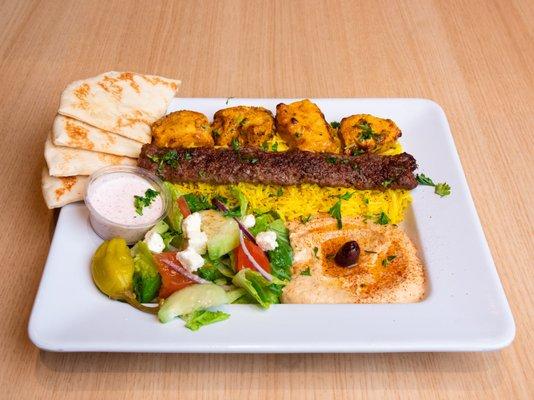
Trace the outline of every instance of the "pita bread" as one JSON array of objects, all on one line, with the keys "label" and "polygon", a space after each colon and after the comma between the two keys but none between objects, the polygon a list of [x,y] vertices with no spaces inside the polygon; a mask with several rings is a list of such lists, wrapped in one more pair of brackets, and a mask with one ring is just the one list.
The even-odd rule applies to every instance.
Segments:
[{"label": "pita bread", "polygon": [[117,134],[105,131],[72,118],[63,116],[58,114],[54,120],[53,129],[53,142],[55,145],[88,150],[129,157],[137,158],[141,152],[142,143],[126,138]]},{"label": "pita bread", "polygon": [[50,176],[48,169],[44,166],[42,173],[42,190],[43,196],[49,209],[65,206],[66,204],[82,200],[84,196],[85,190],[89,177],[85,176],[57,177]]},{"label": "pita bread", "polygon": [[152,75],[144,75],[131,72],[119,72],[111,71],[92,78],[77,81],[69,84],[62,94],[58,113],[81,121],[107,131],[112,132],[143,143],[149,143],[151,139],[150,125],[164,115],[181,82],[180,81]]},{"label": "pita bread", "polygon": [[136,159],[80,149],[75,149],[67,147],[57,146],[54,145],[49,134],[45,144],[44,154],[47,163],[50,175],[60,177],[80,175],[90,175],[97,170],[103,167],[111,165],[136,165]]}]

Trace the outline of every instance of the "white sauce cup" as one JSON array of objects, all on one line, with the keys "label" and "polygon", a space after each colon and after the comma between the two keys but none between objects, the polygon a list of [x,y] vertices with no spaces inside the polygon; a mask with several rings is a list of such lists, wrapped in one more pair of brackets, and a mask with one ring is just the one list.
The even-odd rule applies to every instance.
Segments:
[{"label": "white sauce cup", "polygon": [[[154,174],[141,168],[130,166],[109,166],[98,170],[91,175],[85,193],[84,200],[89,212],[89,220],[95,232],[102,238],[106,240],[116,237],[123,237],[129,245],[143,239],[145,233],[166,216],[170,201],[170,196],[162,181]],[[145,190],[151,188],[159,193],[150,206],[143,208],[143,216],[136,214],[134,204],[134,195],[144,196]]]}]

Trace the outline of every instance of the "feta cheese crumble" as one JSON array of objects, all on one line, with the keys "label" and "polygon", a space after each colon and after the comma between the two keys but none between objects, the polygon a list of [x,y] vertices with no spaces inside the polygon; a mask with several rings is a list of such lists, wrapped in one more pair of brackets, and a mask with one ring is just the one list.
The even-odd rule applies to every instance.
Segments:
[{"label": "feta cheese crumble", "polygon": [[248,214],[241,219],[242,224],[247,228],[252,228],[255,224],[256,223],[254,215],[250,214]]},{"label": "feta cheese crumble", "polygon": [[165,249],[165,245],[162,236],[154,229],[156,228],[153,228],[150,230],[145,234],[144,241],[147,245],[149,250],[152,252],[156,253],[160,253]]},{"label": "feta cheese crumble", "polygon": [[176,253],[176,257],[179,262],[187,269],[192,272],[196,271],[204,265],[204,261],[203,257],[199,254],[193,249],[193,248],[189,247],[185,250]]},{"label": "feta cheese crumble", "polygon": [[202,232],[199,232],[194,235],[190,236],[188,240],[188,248],[190,248],[200,254],[205,254],[207,250],[207,243],[208,239],[206,233]]},{"label": "feta cheese crumble", "polygon": [[201,231],[201,216],[199,212],[194,212],[185,218],[182,223],[182,229],[186,237],[189,238],[197,234]]},{"label": "feta cheese crumble", "polygon": [[278,245],[277,241],[276,240],[277,237],[276,232],[269,230],[270,231],[260,232],[256,237],[256,241],[259,247],[264,251],[270,251],[275,249]]}]

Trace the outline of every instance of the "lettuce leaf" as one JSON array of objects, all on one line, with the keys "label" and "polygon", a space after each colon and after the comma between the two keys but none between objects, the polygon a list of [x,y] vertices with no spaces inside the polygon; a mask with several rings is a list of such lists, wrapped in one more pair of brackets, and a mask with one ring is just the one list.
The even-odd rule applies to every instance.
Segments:
[{"label": "lettuce leaf", "polygon": [[248,201],[245,196],[241,191],[240,189],[235,186],[232,186],[231,189],[232,194],[236,197],[239,203],[239,207],[240,215],[238,216],[245,216],[247,211],[248,205]]},{"label": "lettuce leaf", "polygon": [[291,278],[291,266],[293,262],[293,253],[292,248],[289,242],[289,233],[284,223],[281,219],[277,219],[269,224],[269,229],[276,232],[278,245],[274,250],[267,252],[270,262],[272,275],[277,278],[288,282]]},{"label": "lettuce leaf", "polygon": [[258,233],[266,231],[269,229],[269,225],[276,219],[269,213],[265,213],[257,216],[256,215],[255,224],[252,228],[249,228],[250,231],[255,237]]},{"label": "lettuce leaf", "polygon": [[185,327],[193,331],[198,331],[201,327],[228,319],[231,315],[221,311],[217,311],[199,310],[189,314],[185,315],[181,317],[185,322]]},{"label": "lettuce leaf", "polygon": [[206,196],[191,194],[192,193],[183,195],[183,196],[191,212],[192,213],[213,208],[209,199]]},{"label": "lettuce leaf", "polygon": [[178,199],[182,194],[172,183],[168,182],[164,182],[164,187],[168,190],[170,198],[170,204],[168,210],[167,217],[167,221],[172,230],[180,233],[183,216],[179,208],[178,203]]},{"label": "lettuce leaf", "polygon": [[243,269],[236,274],[232,281],[235,286],[245,289],[248,295],[250,295],[262,308],[268,308],[272,304],[276,304],[280,302],[279,297],[281,293],[281,287],[270,282],[257,272],[249,269]]},{"label": "lettuce leaf", "polygon": [[139,241],[131,250],[134,261],[133,289],[139,302],[144,303],[152,301],[157,296],[161,283],[161,279],[148,246],[145,242]]}]

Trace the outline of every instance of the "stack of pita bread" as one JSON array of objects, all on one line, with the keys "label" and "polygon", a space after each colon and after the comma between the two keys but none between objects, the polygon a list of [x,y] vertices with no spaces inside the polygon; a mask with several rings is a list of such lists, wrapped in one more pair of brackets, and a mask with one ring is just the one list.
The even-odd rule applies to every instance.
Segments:
[{"label": "stack of pita bread", "polygon": [[118,72],[112,71],[90,78],[71,83],[62,93],[58,113],[54,122],[52,131],[45,143],[45,157],[47,165],[42,172],[42,190],[48,208],[60,207],[71,202],[82,200],[88,176],[100,168],[110,165],[135,165],[141,149],[142,145],[151,141],[151,124],[164,115],[181,82],[153,75],[145,75],[129,72]]}]

